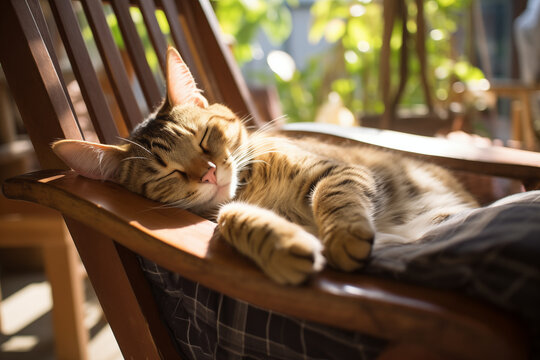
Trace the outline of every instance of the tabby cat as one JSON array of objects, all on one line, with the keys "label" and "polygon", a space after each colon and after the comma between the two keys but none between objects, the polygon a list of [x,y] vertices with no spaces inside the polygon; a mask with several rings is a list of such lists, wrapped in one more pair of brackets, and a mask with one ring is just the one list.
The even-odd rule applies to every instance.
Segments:
[{"label": "tabby cat", "polygon": [[95,179],[110,180],[151,199],[206,215],[216,215],[219,233],[239,251],[253,260],[266,274],[279,283],[297,284],[303,282],[309,275],[322,269],[326,261],[338,270],[351,271],[363,268],[376,240],[378,244],[390,241],[414,241],[433,226],[456,212],[477,206],[476,202],[448,172],[438,167],[367,147],[329,145],[313,139],[290,139],[263,131],[248,131],[241,120],[226,106],[208,103],[197,88],[191,73],[175,49],[169,48],[167,55],[167,97],[159,110],[135,129],[125,144],[117,146],[72,140],[62,140],[52,144],[56,154],[81,175]]}]

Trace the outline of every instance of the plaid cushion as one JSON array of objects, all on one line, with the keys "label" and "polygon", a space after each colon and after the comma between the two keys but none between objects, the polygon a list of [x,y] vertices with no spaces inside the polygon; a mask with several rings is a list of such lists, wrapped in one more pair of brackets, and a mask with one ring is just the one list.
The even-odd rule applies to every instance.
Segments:
[{"label": "plaid cushion", "polygon": [[[451,218],[413,244],[388,246],[374,250],[371,262],[365,271],[371,274],[428,286],[455,290],[489,301],[520,316],[529,326],[535,354],[540,356],[540,262],[540,191],[514,195],[485,208],[468,211]],[[152,286],[156,299],[178,348],[185,358],[198,359],[373,359],[387,346],[387,341],[357,333],[338,329],[289,317],[256,307],[213,291],[162,268],[148,260],[141,258],[141,266]]]},{"label": "plaid cushion", "polygon": [[357,333],[346,331],[293,318],[257,307],[221,294],[164,269],[152,262],[141,258],[141,265],[152,286],[159,307],[183,358],[200,360],[205,359],[372,359],[386,347],[386,341]]}]

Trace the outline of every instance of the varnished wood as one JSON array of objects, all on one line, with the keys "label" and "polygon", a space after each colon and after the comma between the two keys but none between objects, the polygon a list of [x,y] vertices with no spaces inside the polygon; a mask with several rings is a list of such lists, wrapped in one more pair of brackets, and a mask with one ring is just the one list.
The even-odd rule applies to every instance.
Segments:
[{"label": "varnished wood", "polygon": [[[77,359],[84,360],[88,358],[88,333],[84,325],[83,313],[84,297],[83,279],[80,269],[80,261],[74,245],[62,218],[58,215],[62,225],[56,228],[62,231],[55,237],[61,240],[62,244],[47,244],[42,247],[44,266],[48,281],[50,282],[53,301],[52,315],[55,338],[55,351],[58,359]],[[43,244],[41,235],[37,235],[32,238],[35,242]]]},{"label": "varnished wood", "polygon": [[[50,143],[52,139],[68,136],[75,139],[80,137],[66,94],[57,76],[53,62],[48,55],[48,51],[33,17],[30,7],[26,1],[1,1],[0,6],[0,48],[5,50],[0,51],[0,60],[12,94],[17,102],[20,113],[27,121],[27,130],[30,136],[40,162],[45,167],[65,168],[65,165],[50,151]],[[18,57],[8,56],[17,52],[23,56]],[[32,93],[28,94],[28,89],[32,89]]]},{"label": "varnished wood", "polygon": [[194,32],[199,40],[196,43],[197,47],[196,51],[205,54],[204,58],[207,69],[227,69],[227,71],[212,71],[215,83],[211,84],[220,92],[223,97],[223,102],[233,110],[239,117],[246,117],[248,124],[261,126],[263,123],[251,99],[248,88],[236,63],[229,49],[221,38],[221,32],[220,27],[209,0],[183,1],[175,0],[181,2],[185,7],[189,7],[189,14],[186,18],[191,29],[197,29]]},{"label": "varnished wood", "polygon": [[54,210],[21,201],[8,200],[0,195],[0,248],[19,248],[38,249],[42,252],[45,274],[50,284],[53,302],[52,313],[52,324],[54,332],[54,345],[56,357],[62,359],[84,360],[88,358],[87,346],[88,342],[88,333],[84,325],[83,316],[84,293],[83,284],[83,274],[80,270],[80,262],[76,251],[60,214]]},{"label": "varnished wood", "polygon": [[[51,60],[56,71],[56,73],[61,74],[62,72],[58,59],[54,54],[55,52],[53,42],[50,35],[48,31],[48,26],[45,18],[42,11],[40,1],[27,1],[28,6],[31,11],[37,27],[43,40],[50,55]],[[62,86],[63,90],[66,94],[68,93],[66,84],[63,76],[59,76],[59,81]],[[75,112],[72,102],[68,100],[68,103],[73,113]]]},{"label": "varnished wood", "polygon": [[128,0],[111,0],[110,2],[114,10],[119,26],[121,30],[125,46],[130,55],[130,59],[137,75],[145,98],[148,109],[152,112],[160,103],[162,97],[153,74],[146,60],[146,54],[134,23],[131,17],[129,9],[129,4]]},{"label": "varnished wood", "polygon": [[[186,211],[159,207],[159,204],[136,195],[114,184],[86,179],[69,172],[55,172],[49,171],[14,178],[4,184],[4,193],[9,196],[38,202],[57,209],[87,226],[98,223],[100,232],[128,248],[184,276],[223,293],[278,312],[390,339],[417,345],[427,344],[439,353],[473,359],[489,354],[488,358],[523,358],[523,336],[518,325],[503,314],[487,305],[450,292],[427,289],[357,274],[347,274],[326,270],[302,287],[280,286],[271,281],[250,262],[237,253],[224,241],[214,236],[215,224]],[[92,243],[97,255],[110,252],[98,244]],[[444,337],[439,333],[444,323]],[[493,329],[506,329],[502,333]]]},{"label": "varnished wood", "polygon": [[185,29],[186,15],[180,11],[175,0],[157,0],[168,21],[170,29],[170,34],[173,40],[175,46],[190,69],[198,85],[203,90],[205,90],[205,96],[212,102],[221,101],[212,90],[200,60],[201,54],[197,54],[195,50],[195,45],[190,32],[186,32]]},{"label": "varnished wood", "polygon": [[167,43],[157,21],[155,13],[157,9],[156,8],[153,0],[136,0],[135,2],[141,12],[146,26],[147,32],[159,62],[162,73],[166,73],[166,58],[165,56],[167,48]]},{"label": "varnished wood", "polygon": [[[77,249],[90,276],[91,282],[94,288],[123,355],[127,359],[179,359],[179,355],[175,350],[170,338],[166,333],[164,326],[159,320],[155,303],[149,304],[148,300],[146,305],[151,306],[152,312],[147,308],[141,308],[139,302],[141,297],[146,298],[151,295],[149,286],[144,280],[140,268],[129,267],[132,274],[128,274],[115,243],[112,239],[94,229],[95,223],[78,221],[73,218],[66,218],[66,222],[75,242]],[[130,281],[130,276],[137,276],[139,289],[134,289]],[[160,330],[156,330],[156,325],[161,326]],[[140,288],[144,291],[143,295]]]},{"label": "varnished wood", "polygon": [[[100,141],[107,143],[113,143],[117,141],[119,133],[99,82],[81,33],[70,0],[52,0],[49,2],[57,26],[62,39],[74,73],[80,87],[88,113],[92,121],[94,129]],[[58,139],[64,136],[57,136]]]},{"label": "varnished wood", "polygon": [[142,115],[134,95],[123,63],[118,49],[115,43],[105,17],[103,10],[101,1],[97,0],[86,0],[81,2],[91,28],[107,74],[126,125],[129,131],[143,120]]},{"label": "varnished wood", "polygon": [[540,150],[540,142],[537,137],[533,122],[531,103],[531,98],[536,94],[540,93],[540,84],[526,84],[516,81],[506,80],[508,81],[497,81],[492,83],[488,91],[499,97],[506,97],[511,98],[513,102],[512,107],[512,135],[514,139],[522,141],[525,149],[537,151]]}]

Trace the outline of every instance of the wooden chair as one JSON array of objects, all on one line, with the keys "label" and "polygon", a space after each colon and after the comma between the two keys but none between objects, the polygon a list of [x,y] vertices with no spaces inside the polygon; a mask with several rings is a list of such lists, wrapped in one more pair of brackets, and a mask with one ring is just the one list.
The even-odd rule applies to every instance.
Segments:
[{"label": "wooden chair", "polygon": [[[88,334],[83,322],[84,290],[85,274],[73,243],[60,213],[49,208],[25,202],[7,199],[0,194],[0,250],[14,248],[38,249],[43,260],[43,266],[47,279],[50,284],[53,302],[52,315],[55,345],[55,352],[58,359],[65,359],[82,360],[87,359],[87,342]],[[7,174],[15,175],[29,170],[33,153],[32,146],[28,140],[18,140],[11,143],[0,145],[0,177],[2,178]]]},{"label": "wooden chair", "polygon": [[533,112],[534,96],[540,94],[540,84],[527,85],[517,81],[499,81],[493,83],[488,91],[492,93],[498,98],[509,98],[512,100],[511,105],[511,117],[512,139],[521,144],[524,149],[537,151],[540,150],[540,142],[534,128],[534,117]]},{"label": "wooden chair", "polygon": [[[380,358],[414,358],[420,356],[435,358],[492,359],[527,358],[527,346],[521,325],[511,317],[486,304],[455,293],[424,288],[358,274],[347,274],[326,270],[301,287],[280,286],[267,279],[258,269],[224,242],[212,236],[216,224],[183,210],[159,207],[156,203],[126,190],[115,184],[87,179],[65,170],[65,165],[50,151],[49,144],[57,138],[82,138],[50,38],[39,0],[5,0],[0,3],[0,61],[42,166],[46,170],[13,178],[4,183],[3,190],[7,197],[36,202],[61,211],[125,358],[179,359],[134,254],[140,254],[168,269],[222,293],[274,311],[387,339],[393,344]],[[140,9],[152,45],[163,70],[166,41],[156,20],[155,9],[160,8],[168,19],[172,40],[194,73],[209,100],[224,102],[241,116],[255,114],[239,72],[219,37],[218,26],[208,0],[188,1],[110,0],[128,53],[144,95],[144,101],[150,109],[158,104],[161,94],[145,58],[140,40],[129,13],[129,5]],[[539,154],[509,149],[478,149],[457,147],[448,142],[383,131],[358,131],[351,135],[342,129],[331,128],[332,134],[316,133],[334,140],[358,139],[377,146],[393,144],[394,150],[429,158],[460,170],[521,179],[528,188],[537,188],[540,182]],[[119,135],[124,136],[109,112],[109,107],[99,86],[70,0],[49,0],[50,6],[97,135],[102,142],[116,142]],[[121,125],[129,130],[143,119],[118,51],[106,22],[102,3],[97,0],[85,0],[82,4],[122,114]],[[292,125],[288,131],[302,132],[322,130],[308,125]],[[400,148],[404,144],[413,145],[409,148]]]},{"label": "wooden chair", "polygon": [[[0,251],[7,249],[24,249],[24,256],[35,254],[41,255],[44,271],[50,286],[53,303],[52,312],[52,327],[54,331],[54,341],[56,357],[60,359],[87,360],[87,342],[88,334],[84,324],[83,314],[85,273],[72,240],[60,213],[49,208],[22,201],[9,200],[0,194]],[[0,72],[0,181],[18,174],[35,170],[37,166],[33,147],[29,139],[16,136],[15,116],[3,75]],[[0,317],[0,333],[9,336],[2,327],[2,320]],[[1,260],[10,259],[5,253]],[[0,291],[0,309],[2,304]]]}]

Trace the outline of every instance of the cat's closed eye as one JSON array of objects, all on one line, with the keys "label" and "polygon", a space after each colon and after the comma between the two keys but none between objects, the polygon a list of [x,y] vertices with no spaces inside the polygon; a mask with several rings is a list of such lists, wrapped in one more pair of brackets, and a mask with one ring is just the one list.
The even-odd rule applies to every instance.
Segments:
[{"label": "cat's closed eye", "polygon": [[188,181],[189,178],[188,177],[187,173],[186,173],[183,171],[177,169],[166,175],[169,176],[174,174],[178,174],[186,181]]},{"label": "cat's closed eye", "polygon": [[199,144],[199,146],[203,152],[205,154],[209,154],[209,150],[203,145],[203,143],[209,131],[209,127],[206,127],[205,131],[201,140]]}]

